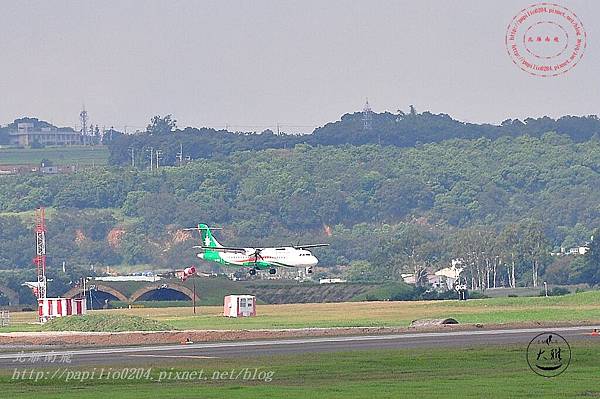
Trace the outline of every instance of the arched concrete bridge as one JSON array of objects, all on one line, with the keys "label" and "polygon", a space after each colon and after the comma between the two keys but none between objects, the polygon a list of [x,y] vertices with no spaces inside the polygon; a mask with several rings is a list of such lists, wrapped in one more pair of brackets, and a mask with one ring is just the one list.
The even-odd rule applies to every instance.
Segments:
[{"label": "arched concrete bridge", "polygon": [[[151,292],[163,289],[168,289],[179,292],[187,296],[190,300],[194,300],[194,292],[190,289],[183,285],[177,284],[159,283],[161,282],[140,288],[131,295],[130,300],[131,303],[135,302],[141,298],[144,295]],[[199,299],[198,295],[196,295],[196,299]]]},{"label": "arched concrete bridge", "polygon": [[[129,302],[128,298],[122,293],[114,288],[107,285],[94,283],[92,282],[87,286],[88,290],[92,290],[104,292],[109,294],[115,297],[120,301]],[[63,297],[70,298],[81,296],[83,290],[79,287],[72,288],[63,295]]]},{"label": "arched concrete bridge", "polygon": [[[111,295],[121,301],[129,303],[133,303],[139,300],[144,295],[156,291],[167,289],[179,292],[192,300],[194,296],[194,291],[185,286],[177,283],[161,282],[152,283],[141,287],[128,297],[122,292],[113,287],[92,280],[88,284],[88,290],[92,290],[106,293]],[[62,296],[69,298],[80,296],[82,292],[81,288],[77,287],[73,287]],[[196,293],[196,299],[200,298]]]}]

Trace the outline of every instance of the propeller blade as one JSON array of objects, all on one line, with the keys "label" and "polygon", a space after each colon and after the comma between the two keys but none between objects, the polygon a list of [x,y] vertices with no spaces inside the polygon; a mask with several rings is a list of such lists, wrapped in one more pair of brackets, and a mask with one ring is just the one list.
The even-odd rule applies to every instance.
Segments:
[{"label": "propeller blade", "polygon": [[264,259],[261,254],[261,253],[263,249],[261,248],[256,248],[254,254],[253,253],[254,259],[254,261],[255,267],[258,262],[258,259],[264,260]]}]

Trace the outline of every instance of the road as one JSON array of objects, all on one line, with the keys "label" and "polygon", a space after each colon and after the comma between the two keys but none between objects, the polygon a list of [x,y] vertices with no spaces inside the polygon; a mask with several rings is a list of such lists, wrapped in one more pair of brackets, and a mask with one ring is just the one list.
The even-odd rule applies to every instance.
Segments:
[{"label": "road", "polygon": [[[88,366],[129,364],[212,358],[239,358],[281,354],[362,350],[403,349],[422,347],[468,347],[486,345],[521,344],[524,348],[537,334],[550,331],[561,335],[572,344],[576,341],[600,342],[600,336],[591,336],[590,333],[595,326],[580,326],[574,327],[505,329],[423,333],[408,333],[384,335],[300,338],[294,339],[262,340],[207,343],[194,343],[182,345],[163,345],[97,348],[28,352],[4,353],[0,354],[0,369],[10,369],[18,365],[26,365],[31,363],[32,357],[45,357],[49,355],[60,358],[65,354],[71,361],[70,366]],[[44,366],[44,361],[37,361],[35,367]]]}]

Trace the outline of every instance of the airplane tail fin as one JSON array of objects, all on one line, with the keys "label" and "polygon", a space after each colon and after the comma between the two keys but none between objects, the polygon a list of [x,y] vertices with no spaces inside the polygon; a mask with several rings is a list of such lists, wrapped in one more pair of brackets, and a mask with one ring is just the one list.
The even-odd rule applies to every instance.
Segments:
[{"label": "airplane tail fin", "polygon": [[201,241],[202,246],[215,248],[218,247],[222,247],[222,246],[214,237],[211,232],[210,228],[205,224],[198,224],[198,229],[200,233],[202,242]]}]

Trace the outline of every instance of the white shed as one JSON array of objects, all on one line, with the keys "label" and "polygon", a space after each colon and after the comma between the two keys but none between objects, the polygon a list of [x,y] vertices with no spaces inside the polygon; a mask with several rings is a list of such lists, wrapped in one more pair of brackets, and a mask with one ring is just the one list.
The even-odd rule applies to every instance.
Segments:
[{"label": "white shed", "polygon": [[86,298],[42,298],[38,300],[38,315],[41,321],[45,322],[56,317],[62,317],[74,315],[84,315],[87,313]]},{"label": "white shed", "polygon": [[224,297],[224,316],[231,317],[241,317],[256,316],[256,297],[251,295],[229,295]]}]

